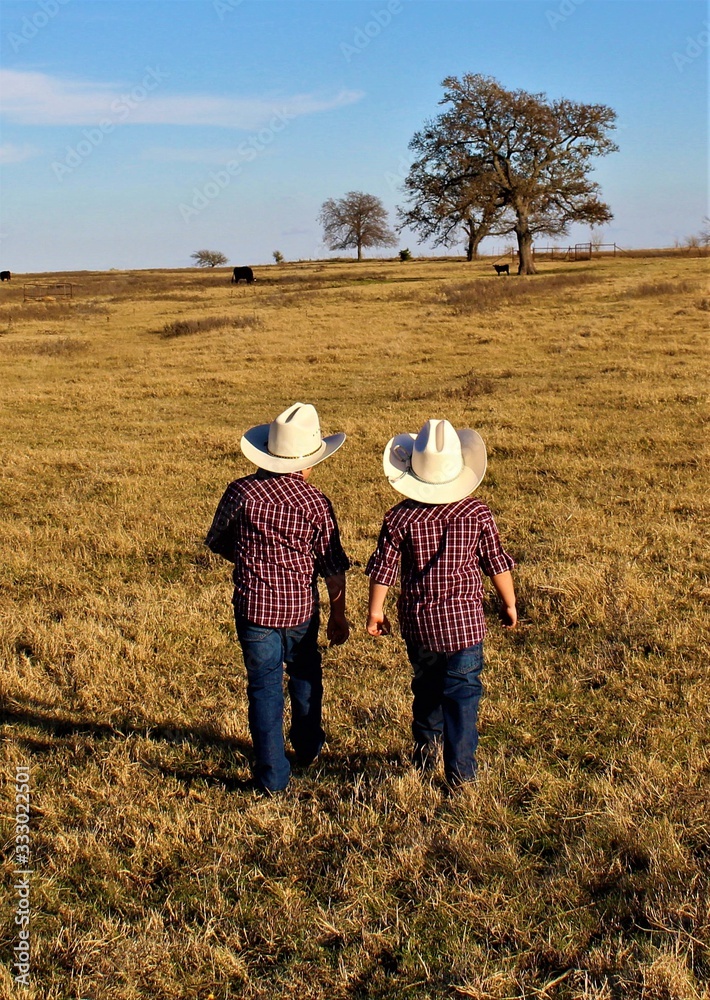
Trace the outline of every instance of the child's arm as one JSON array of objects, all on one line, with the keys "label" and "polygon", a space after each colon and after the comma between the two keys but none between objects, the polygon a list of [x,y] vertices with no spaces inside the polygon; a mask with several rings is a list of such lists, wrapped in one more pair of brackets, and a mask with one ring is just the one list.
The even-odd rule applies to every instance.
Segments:
[{"label": "child's arm", "polygon": [[367,625],[367,630],[370,635],[374,636],[389,635],[391,630],[390,624],[384,612],[384,603],[389,587],[370,579],[369,602]]},{"label": "child's arm", "polygon": [[516,600],[512,576],[510,570],[491,576],[492,583],[504,607],[504,613],[503,622],[506,627],[513,628],[517,623],[517,619]]},{"label": "child's arm", "polygon": [[241,502],[239,495],[235,490],[232,483],[227,488],[219,504],[209,531],[204,543],[215,553],[234,563],[235,559],[236,533],[236,518]]},{"label": "child's arm", "polygon": [[331,644],[335,646],[343,644],[349,639],[350,627],[345,615],[346,593],[346,580],[344,572],[336,575],[325,577],[325,583],[328,591],[330,603],[330,612],[326,632],[327,637]]}]

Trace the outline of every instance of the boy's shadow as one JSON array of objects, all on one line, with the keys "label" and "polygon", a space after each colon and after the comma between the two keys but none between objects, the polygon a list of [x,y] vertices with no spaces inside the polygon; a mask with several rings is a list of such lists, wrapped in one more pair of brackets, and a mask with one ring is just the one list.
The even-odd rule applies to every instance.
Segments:
[{"label": "boy's shadow", "polygon": [[[216,751],[230,762],[222,766],[180,766],[164,761],[142,761],[145,768],[181,782],[188,788],[197,782],[211,787],[220,786],[229,792],[249,791],[255,787],[253,779],[237,777],[233,774],[235,763],[241,770],[251,762],[253,755],[251,743],[242,739],[226,737],[212,726],[183,727],[167,723],[135,722],[105,722],[73,718],[50,709],[40,701],[22,705],[14,700],[0,705],[0,725],[22,725],[39,731],[37,735],[17,734],[14,738],[15,742],[32,754],[40,755],[57,749],[57,744],[75,737],[83,737],[92,742],[108,739],[137,736],[159,744],[178,745],[188,744],[191,748]],[[342,752],[326,749],[320,758],[308,769],[299,768],[291,755],[295,777],[317,775],[349,785],[376,782],[386,773],[407,764],[406,758],[396,752]]]},{"label": "boy's shadow", "polygon": [[[138,736],[153,742],[176,745],[187,744],[196,749],[215,749],[228,757],[238,756],[242,765],[251,755],[251,745],[247,741],[225,736],[210,726],[183,727],[167,723],[135,722],[105,722],[77,719],[51,711],[40,703],[24,706],[14,702],[0,706],[0,725],[20,725],[30,727],[47,736],[18,734],[14,741],[31,753],[39,755],[57,748],[57,742],[65,741],[72,737],[85,737],[92,741],[115,738]],[[209,785],[222,785],[229,791],[247,790],[253,786],[253,781],[234,777],[227,768],[176,767],[163,762],[144,762],[144,766],[168,777],[173,777],[189,785],[199,780]]]}]

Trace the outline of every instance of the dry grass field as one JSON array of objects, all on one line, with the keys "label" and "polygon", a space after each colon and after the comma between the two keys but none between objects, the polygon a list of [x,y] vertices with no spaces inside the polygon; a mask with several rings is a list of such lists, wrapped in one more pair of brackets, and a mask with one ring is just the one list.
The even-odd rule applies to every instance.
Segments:
[{"label": "dry grass field", "polygon": [[[0,695],[3,729],[2,996],[56,1000],[460,1000],[701,1000],[710,983],[710,702],[707,550],[707,260],[647,258],[544,264],[536,278],[493,277],[490,262],[429,261],[298,264],[256,268],[257,284],[232,287],[227,271],[74,273],[74,298],[23,302],[21,277],[0,287],[1,436]],[[350,643],[325,652],[327,748],[313,769],[295,776],[285,796],[266,800],[250,790],[244,681],[231,618],[229,569],[202,542],[226,482],[252,470],[238,452],[240,434],[298,400],[317,404],[325,432],[347,431],[345,448],[314,472],[313,482],[332,497],[353,567],[349,575]],[[428,416],[479,429],[489,446],[489,471],[478,493],[494,510],[505,544],[514,557],[522,623],[512,634],[498,625],[490,596],[479,782],[448,796],[439,773],[422,782],[409,766],[410,676],[399,636],[374,641],[365,634],[366,564],[385,510],[398,499],[381,475],[381,449],[394,432],[418,429]],[[17,909],[16,767],[30,767],[30,986],[12,984]]]}]

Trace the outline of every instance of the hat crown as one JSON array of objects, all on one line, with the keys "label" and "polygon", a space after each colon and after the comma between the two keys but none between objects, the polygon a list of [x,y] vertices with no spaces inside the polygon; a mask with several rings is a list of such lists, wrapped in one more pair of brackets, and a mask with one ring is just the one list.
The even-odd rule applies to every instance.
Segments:
[{"label": "hat crown", "polygon": [[461,442],[458,434],[448,420],[429,419],[422,427],[414,443],[411,458],[411,468],[417,478],[426,483],[439,485],[452,482],[461,474],[464,464]]},{"label": "hat crown", "polygon": [[313,455],[322,448],[322,440],[319,419],[314,406],[310,404],[295,403],[273,420],[269,427],[268,440],[268,451],[273,456],[286,459],[298,459]]}]

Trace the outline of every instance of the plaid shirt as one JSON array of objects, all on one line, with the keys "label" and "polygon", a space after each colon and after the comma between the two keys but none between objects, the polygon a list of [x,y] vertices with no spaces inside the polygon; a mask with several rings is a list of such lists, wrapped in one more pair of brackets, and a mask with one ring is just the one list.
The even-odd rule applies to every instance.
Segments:
[{"label": "plaid shirt", "polygon": [[457,502],[433,506],[408,499],[391,508],[385,516],[377,547],[367,565],[366,572],[376,582],[389,587],[396,582],[401,558],[401,592],[398,604],[400,628],[404,638],[434,652],[453,652],[467,648],[481,641],[486,631],[482,604],[483,588],[481,569],[490,577],[512,569],[515,562],[502,548],[493,515],[486,505],[472,496]]},{"label": "plaid shirt", "polygon": [[274,474],[262,471],[235,481],[228,486],[220,502],[205,543],[211,550],[234,563],[233,581],[235,586],[233,600],[236,612],[254,624],[277,628],[295,627],[311,619],[318,602],[317,576],[331,577],[342,573],[349,568],[349,561],[343,550],[335,517],[330,501],[317,489],[307,483],[299,473]]}]

